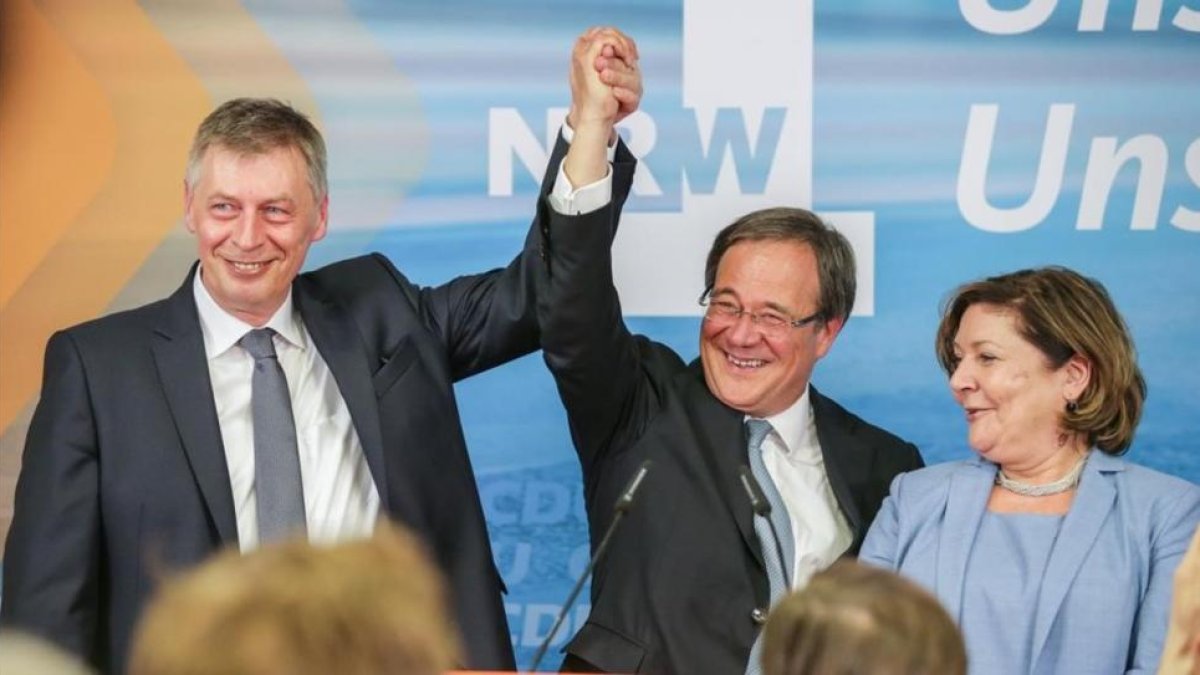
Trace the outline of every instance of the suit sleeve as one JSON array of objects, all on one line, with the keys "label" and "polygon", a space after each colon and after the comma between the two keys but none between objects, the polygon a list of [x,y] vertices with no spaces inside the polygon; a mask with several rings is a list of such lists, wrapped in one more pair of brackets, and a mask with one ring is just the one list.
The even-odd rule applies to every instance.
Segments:
[{"label": "suit sleeve", "polygon": [[3,600],[0,606],[4,624],[42,636],[87,660],[93,657],[99,599],[100,538],[99,463],[94,422],[83,363],[74,340],[64,332],[52,336],[46,350],[42,393],[27,436],[14,504],[13,520],[7,541],[3,572]]},{"label": "suit sleeve", "polygon": [[424,321],[443,343],[453,378],[457,381],[535,351],[539,346],[539,330],[535,305],[536,275],[546,264],[547,210],[544,205],[546,196],[553,187],[558,168],[569,147],[560,137],[553,151],[542,181],[535,214],[521,251],[506,267],[479,274],[462,276],[440,286],[420,289],[417,303]]},{"label": "suit sleeve", "polygon": [[897,554],[899,526],[899,515],[897,505],[905,476],[899,474],[892,481],[890,490],[868,531],[858,556],[859,561],[894,571],[898,568],[899,562]]},{"label": "suit sleeve", "polygon": [[611,249],[623,202],[631,186],[635,162],[622,142],[618,147],[613,167],[613,202],[604,208],[586,214],[570,216],[557,213],[542,202],[539,215],[546,224],[547,265],[539,277],[538,314],[545,362],[553,375],[568,416],[572,437],[586,474],[590,465],[604,449],[619,442],[615,437],[627,424],[643,381],[637,347],[623,320],[619,299],[613,283]]},{"label": "suit sleeve", "polygon": [[922,456],[917,446],[912,443],[906,443],[906,452],[907,456],[905,466],[901,472],[909,472],[924,468],[925,464]]},{"label": "suit sleeve", "polygon": [[423,320],[440,339],[447,357],[452,377],[456,381],[484,371],[536,350],[539,343],[533,295],[534,284],[532,276],[537,259],[536,219],[522,250],[506,267],[482,273],[458,277],[440,286],[421,288],[417,301]]},{"label": "suit sleeve", "polygon": [[1152,536],[1149,580],[1146,592],[1139,607],[1136,621],[1133,651],[1127,673],[1151,674],[1157,670],[1165,639],[1170,615],[1173,584],[1176,569],[1183,558],[1193,534],[1200,523],[1200,489],[1189,485],[1187,491],[1177,499],[1164,501],[1169,504],[1165,517],[1157,521],[1159,525]]}]

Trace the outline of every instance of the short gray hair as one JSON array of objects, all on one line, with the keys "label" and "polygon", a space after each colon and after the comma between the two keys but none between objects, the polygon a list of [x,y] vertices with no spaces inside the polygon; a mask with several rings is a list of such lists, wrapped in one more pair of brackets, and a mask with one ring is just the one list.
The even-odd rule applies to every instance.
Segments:
[{"label": "short gray hair", "polygon": [[856,293],[856,265],[853,249],[845,236],[828,225],[815,214],[805,209],[779,207],[750,212],[716,234],[706,262],[704,296],[713,290],[720,261],[729,248],[742,241],[776,240],[803,243],[811,247],[816,257],[819,277],[819,311],[821,323],[836,318],[846,321],[852,310]]},{"label": "short gray hair", "polygon": [[315,200],[319,202],[328,194],[326,148],[321,134],[306,116],[288,104],[275,99],[251,98],[237,98],[223,103],[205,118],[198,128],[189,153],[186,178],[188,187],[193,190],[199,178],[200,168],[205,152],[214,145],[244,154],[261,154],[277,148],[296,148],[304,158]]}]

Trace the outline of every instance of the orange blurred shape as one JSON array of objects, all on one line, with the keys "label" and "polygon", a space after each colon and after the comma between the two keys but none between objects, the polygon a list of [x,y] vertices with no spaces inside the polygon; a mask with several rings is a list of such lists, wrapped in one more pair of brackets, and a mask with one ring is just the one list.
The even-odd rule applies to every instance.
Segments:
[{"label": "orange blurred shape", "polygon": [[88,1],[52,0],[34,6],[27,0],[7,0],[4,6],[3,73],[0,95],[0,307],[0,428],[5,430],[39,388],[42,349],[51,331],[101,314],[176,222],[181,210],[183,160],[194,126],[210,106],[206,90],[135,3],[129,0]]},{"label": "orange blurred shape", "polygon": [[103,184],[116,148],[116,128],[104,91],[71,50],[29,0],[5,0],[0,56],[3,69],[0,79],[0,277],[0,311],[4,308]]}]

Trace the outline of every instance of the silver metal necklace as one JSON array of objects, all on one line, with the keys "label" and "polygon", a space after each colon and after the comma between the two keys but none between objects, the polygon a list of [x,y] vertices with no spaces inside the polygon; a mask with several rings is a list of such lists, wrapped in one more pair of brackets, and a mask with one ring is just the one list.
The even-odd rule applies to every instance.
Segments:
[{"label": "silver metal necklace", "polygon": [[1076,487],[1080,480],[1083,469],[1090,453],[1085,453],[1069,472],[1061,478],[1053,482],[1045,484],[1032,484],[1007,477],[998,467],[994,484],[1021,496],[1040,497],[1054,495],[1068,491]]}]

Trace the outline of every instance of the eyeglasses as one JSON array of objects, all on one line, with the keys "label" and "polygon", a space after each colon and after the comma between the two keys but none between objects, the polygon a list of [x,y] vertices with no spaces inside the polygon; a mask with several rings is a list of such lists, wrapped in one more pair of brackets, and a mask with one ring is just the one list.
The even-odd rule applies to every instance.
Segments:
[{"label": "eyeglasses", "polygon": [[824,316],[820,309],[807,317],[796,319],[781,313],[771,310],[755,313],[744,309],[738,304],[730,300],[718,299],[714,300],[706,294],[699,299],[699,304],[706,307],[705,320],[716,326],[729,326],[738,322],[745,314],[764,336],[775,337],[782,337],[789,328],[799,328],[819,320]]}]

